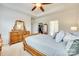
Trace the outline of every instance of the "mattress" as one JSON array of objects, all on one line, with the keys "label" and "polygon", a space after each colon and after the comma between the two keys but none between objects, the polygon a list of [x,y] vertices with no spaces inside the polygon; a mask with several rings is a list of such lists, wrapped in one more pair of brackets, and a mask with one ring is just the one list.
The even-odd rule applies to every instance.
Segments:
[{"label": "mattress", "polygon": [[44,54],[48,56],[66,56],[67,55],[64,42],[58,42],[60,43],[55,42],[55,39],[52,39],[52,37],[48,35],[40,34],[39,35],[35,35],[31,36],[26,39],[27,44],[31,46],[33,48]]}]

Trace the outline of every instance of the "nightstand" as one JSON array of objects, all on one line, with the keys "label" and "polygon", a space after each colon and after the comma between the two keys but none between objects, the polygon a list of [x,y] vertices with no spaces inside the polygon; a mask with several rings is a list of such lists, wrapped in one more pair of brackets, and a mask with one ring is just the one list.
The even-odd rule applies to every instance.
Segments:
[{"label": "nightstand", "polygon": [[1,57],[2,46],[0,46],[0,55]]},{"label": "nightstand", "polygon": [[2,44],[3,42],[1,37],[1,33],[0,35],[0,56],[1,54],[2,48]]}]

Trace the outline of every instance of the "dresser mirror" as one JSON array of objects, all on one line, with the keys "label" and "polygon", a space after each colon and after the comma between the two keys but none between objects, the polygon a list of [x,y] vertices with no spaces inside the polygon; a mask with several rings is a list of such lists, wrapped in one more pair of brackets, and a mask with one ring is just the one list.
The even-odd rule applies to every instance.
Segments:
[{"label": "dresser mirror", "polygon": [[18,20],[17,19],[13,28],[14,31],[25,31],[26,29],[25,28],[24,21]]}]

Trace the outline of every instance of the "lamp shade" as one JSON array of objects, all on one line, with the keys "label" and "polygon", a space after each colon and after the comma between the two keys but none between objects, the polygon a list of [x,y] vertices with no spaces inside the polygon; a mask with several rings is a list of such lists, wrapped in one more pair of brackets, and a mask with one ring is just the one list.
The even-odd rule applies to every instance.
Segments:
[{"label": "lamp shade", "polygon": [[73,31],[77,31],[77,27],[76,26],[72,26],[71,29]]}]

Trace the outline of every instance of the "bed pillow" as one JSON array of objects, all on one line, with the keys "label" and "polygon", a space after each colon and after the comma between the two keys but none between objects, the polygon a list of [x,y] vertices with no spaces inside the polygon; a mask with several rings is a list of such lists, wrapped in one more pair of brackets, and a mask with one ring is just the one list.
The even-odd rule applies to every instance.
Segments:
[{"label": "bed pillow", "polygon": [[63,39],[63,42],[67,43],[70,39],[71,40],[79,39],[79,37],[73,35],[69,33],[66,33],[66,34]]},{"label": "bed pillow", "polygon": [[53,39],[55,39],[58,32],[55,32],[52,36]]},{"label": "bed pillow", "polygon": [[62,41],[65,35],[64,31],[59,31],[61,32],[57,33],[55,40],[56,38],[56,42],[58,42]]},{"label": "bed pillow", "polygon": [[[69,46],[65,48],[69,48],[67,50],[67,52],[69,56],[73,56],[79,54],[79,39],[74,39],[76,40],[72,40],[70,43],[69,41],[70,45],[69,44],[66,46]],[[73,42],[72,43],[72,41],[73,41]]]},{"label": "bed pillow", "polygon": [[70,33],[66,33],[63,39],[63,41],[65,44],[66,45],[67,45],[68,41],[74,38],[72,36]]},{"label": "bed pillow", "polygon": [[71,34],[75,36],[79,36],[79,32],[71,32]]}]

